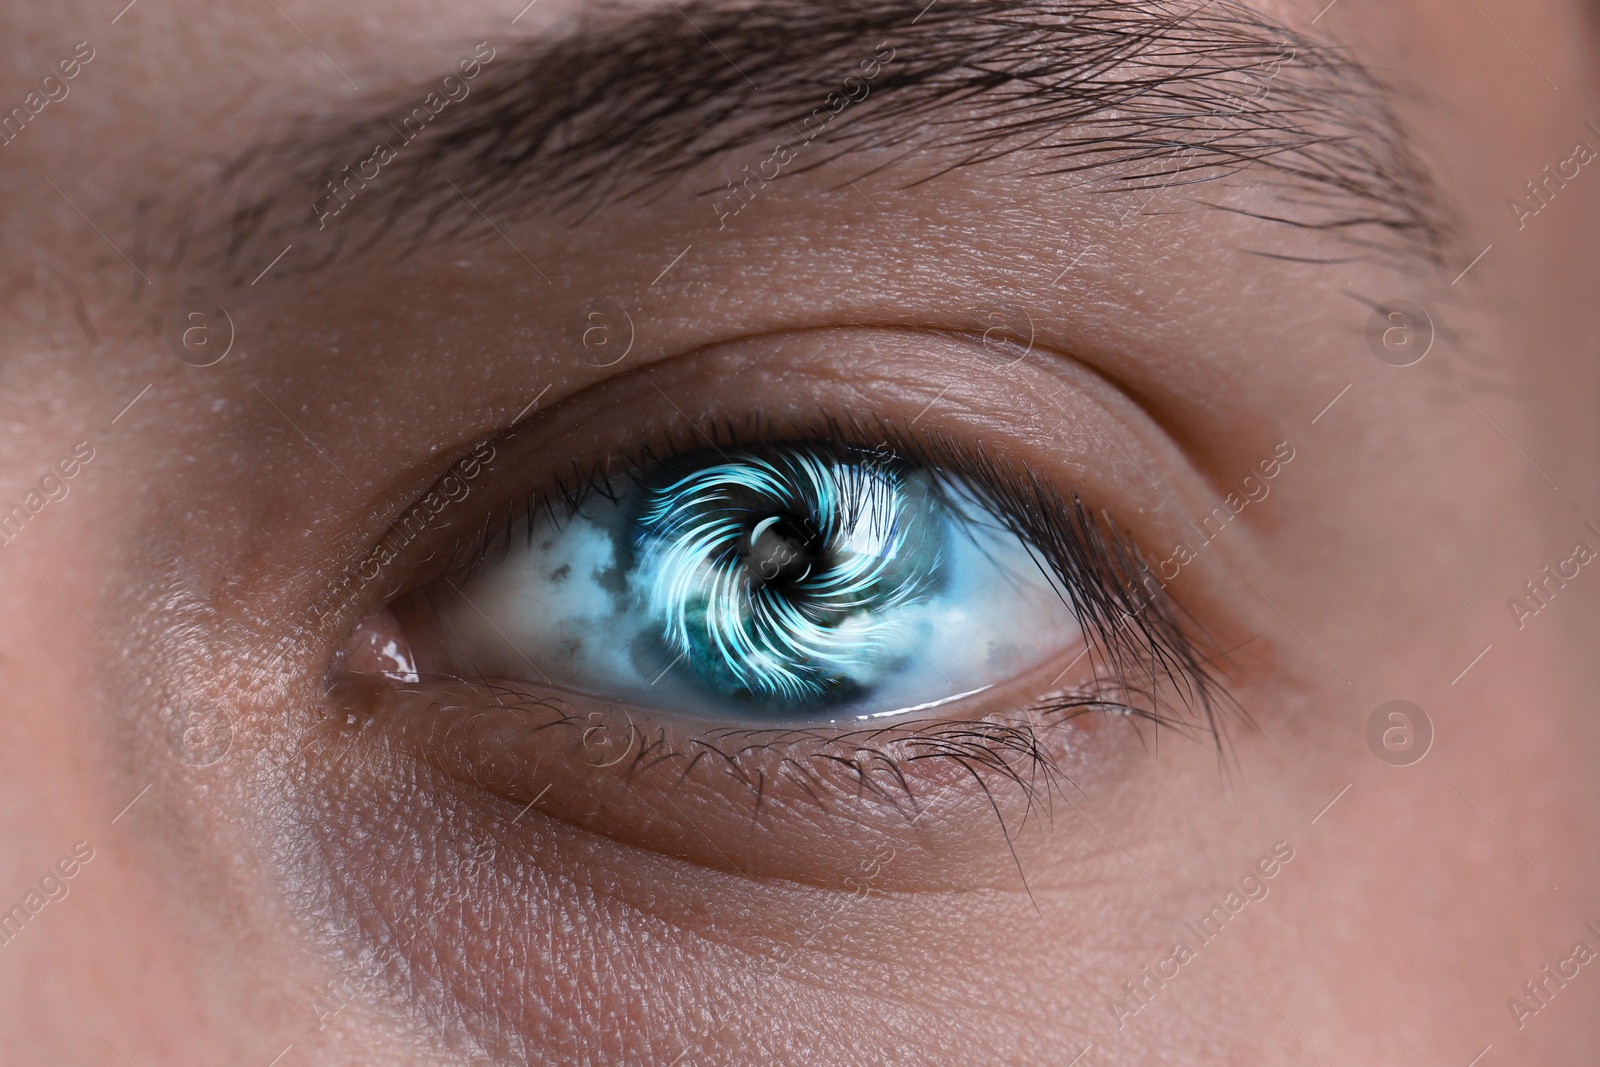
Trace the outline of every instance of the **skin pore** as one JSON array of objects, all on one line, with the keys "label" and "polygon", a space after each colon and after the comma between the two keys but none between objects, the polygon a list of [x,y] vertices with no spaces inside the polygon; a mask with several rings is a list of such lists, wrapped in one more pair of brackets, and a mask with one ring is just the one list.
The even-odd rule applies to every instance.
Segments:
[{"label": "skin pore", "polygon": [[[144,0],[126,9],[8,4],[5,93],[28,117],[0,149],[6,294],[0,508],[22,507],[1,551],[0,908],[22,907],[0,946],[0,1033],[20,1063],[786,1063],[1237,1064],[1592,1063],[1600,985],[1576,944],[1600,951],[1593,634],[1600,587],[1574,545],[1600,550],[1596,178],[1573,145],[1599,146],[1594,15],[1580,3],[1276,2],[1198,11],[1113,5],[1138,28],[1086,79],[1112,107],[1004,130],[1016,78],[923,112],[941,40],[1008,5],[909,5],[872,24],[759,2],[764,21],[711,8],[284,3],[247,9]],[[749,728],[540,689],[540,677],[399,680],[380,671],[430,642],[418,590],[450,590],[479,535],[572,472],[756,433],[781,440],[851,426],[862,448],[921,435],[1003,460],[1111,519],[1158,577],[1108,618],[1178,626],[1211,681],[1073,646],[979,698],[878,734]],[[1162,65],[1166,41],[1223,43],[1234,73],[1130,96],[1124,83]],[[1398,698],[1427,712],[1432,747],[1410,763],[1368,729],[1377,708]],[[1176,107],[1241,116],[1220,143],[1209,125],[1149,126]],[[1192,185],[1155,162],[1176,141],[1211,151]],[[1022,31],[987,60],[1074,52]],[[1122,154],[1112,169],[1068,170],[1099,137]],[[833,133],[782,132],[817,106],[836,113]],[[1396,325],[1432,340],[1420,362],[1396,355]],[[512,127],[539,151],[473,154]],[[1097,707],[1043,715],[1038,698],[1077,692]],[[650,90],[579,108],[635,78]]]}]

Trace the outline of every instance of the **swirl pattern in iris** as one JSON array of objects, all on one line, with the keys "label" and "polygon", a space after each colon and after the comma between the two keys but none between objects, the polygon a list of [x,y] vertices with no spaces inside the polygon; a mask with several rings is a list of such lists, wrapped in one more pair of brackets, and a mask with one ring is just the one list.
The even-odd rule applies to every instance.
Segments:
[{"label": "swirl pattern in iris", "polygon": [[937,592],[946,524],[937,496],[899,463],[848,461],[815,451],[790,450],[770,455],[739,453],[672,478],[665,486],[646,488],[644,506],[634,530],[634,570],[641,578],[642,608],[659,629],[664,651],[717,692],[782,705],[858,697],[901,666],[913,647],[904,608]]}]

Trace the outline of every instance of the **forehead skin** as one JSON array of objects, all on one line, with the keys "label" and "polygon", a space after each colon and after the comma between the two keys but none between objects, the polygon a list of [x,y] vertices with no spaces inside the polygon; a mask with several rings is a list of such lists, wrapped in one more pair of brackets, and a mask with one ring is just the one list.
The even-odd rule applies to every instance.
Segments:
[{"label": "forehead skin", "polygon": [[[1189,579],[1238,641],[1256,638],[1242,697],[1261,729],[1236,736],[1237,764],[1219,773],[1211,750],[1177,745],[1091,813],[1154,879],[1078,861],[1105,853],[1102,836],[1069,818],[1022,841],[1034,901],[1006,882],[862,913],[842,951],[805,957],[814,979],[740,991],[738,1036],[699,1045],[704,1062],[973,1062],[999,1048],[1009,1063],[1100,1063],[1452,1063],[1595,1061],[1600,982],[1587,968],[1521,1025],[1506,1005],[1600,923],[1593,636],[1600,580],[1584,573],[1523,631],[1505,607],[1600,516],[1596,283],[1600,281],[1600,176],[1586,168],[1521,227],[1508,202],[1582,140],[1598,147],[1594,16],[1580,3],[1282,2],[1255,6],[1298,32],[1333,36],[1378,77],[1455,221],[1446,268],[1281,265],[1229,252],[1246,243],[1306,257],[1306,234],[1184,217],[1126,235],[1111,262],[1060,289],[1045,284],[1065,258],[1040,213],[1092,224],[1092,211],[1059,187],[985,171],[917,189],[871,186],[886,223],[848,189],[816,183],[708,261],[688,260],[658,288],[628,282],[650,325],[641,360],[777,331],[886,324],[933,329],[1030,308],[1041,344],[1082,358],[1061,380],[1090,394],[1113,381],[1139,400],[1105,400],[1106,424],[1132,426],[1107,490],[1161,524],[1200,514],[1280,439],[1301,453],[1253,530]],[[387,508],[439,473],[438,456],[506,425],[545,382],[571,394],[595,378],[495,352],[491,320],[519,339],[564,331],[623,277],[647,280],[715,221],[685,187],[576,231],[535,221],[514,231],[517,255],[495,244],[283,288],[285,329],[250,303],[238,353],[211,378],[175,362],[156,331],[194,272],[151,265],[141,202],[191,185],[284,116],[338,114],[430,83],[485,38],[501,45],[564,25],[582,6],[541,0],[511,25],[517,4],[230,4],[141,0],[128,9],[74,2],[5,5],[0,107],[19,102],[82,39],[96,57],[0,156],[0,268],[7,320],[0,337],[0,506],[11,507],[83,439],[96,451],[77,483],[0,554],[0,909],[22,900],[76,840],[96,856],[0,955],[0,1037],[21,1063],[267,1063],[282,1052],[327,1064],[475,1062],[449,1039],[448,1009],[393,983],[354,988],[329,945],[368,945],[404,909],[308,872],[304,851],[348,861],[341,820],[394,818],[407,783],[313,801],[232,759],[211,778],[171,765],[153,731],[171,691],[225,692],[238,718],[240,751],[266,767],[284,682],[234,663],[290,629],[274,612],[305,593],[307,561],[346,552],[385,526]],[[722,935],[672,945],[662,972],[681,975],[657,1016],[551,1020],[495,1002],[509,1029],[587,1043],[550,1061],[671,1062],[675,1011],[731,995],[728,962],[780,907],[779,896],[735,885],[663,926]],[[1198,915],[1281,837],[1297,858],[1239,938],[1205,953],[1202,973],[1123,1033],[1105,1004],[1165,950],[1178,916]],[[1366,311],[1359,299],[1420,299],[1439,314],[1439,350],[1403,379],[1366,350]],[[1398,696],[1427,706],[1437,749],[1410,769],[1377,764],[1362,732],[1373,707]],[[505,933],[480,959],[563,970],[540,953],[562,930]],[[641,890],[617,874],[616,905],[569,917],[622,944]],[[173,590],[221,591],[261,610],[229,630]],[[822,1004],[839,1010],[833,1047],[803,1026]],[[566,885],[552,859],[527,863],[527,881]],[[316,464],[308,438],[334,452],[338,474]],[[869,990],[841,1008],[823,994],[831,987]],[[551,832],[564,865],[579,847]],[[244,633],[236,646],[192,637]]]}]

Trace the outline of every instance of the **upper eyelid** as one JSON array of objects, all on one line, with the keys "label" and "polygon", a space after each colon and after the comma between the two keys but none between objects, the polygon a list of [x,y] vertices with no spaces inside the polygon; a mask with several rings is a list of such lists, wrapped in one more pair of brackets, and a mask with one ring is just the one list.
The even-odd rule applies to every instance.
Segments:
[{"label": "upper eyelid", "polygon": [[[1169,435],[1161,419],[1147,410],[1147,405],[1128,397],[1125,390],[1064,353],[1053,352],[1034,369],[1045,369],[1049,377],[1021,387],[1000,404],[1010,417],[1026,422],[1044,394],[1056,402],[1062,394],[1080,392],[1085,406],[1073,408],[1075,424],[1088,425],[1084,420],[1106,420],[1101,432],[1116,434],[1123,442],[1114,456],[1084,446],[1089,439],[1076,432],[1059,439],[1063,461],[1083,471],[1096,497],[1130,513],[1158,514],[1184,479],[1163,479],[1155,497],[1145,491],[1158,489],[1134,471],[1178,463],[1196,479],[1204,474],[1191,468],[1181,451],[1163,445],[1151,446]],[[342,564],[329,559],[323,573],[332,573],[336,582],[350,584],[361,566],[395,546],[395,525],[448,476],[452,467],[485,443],[504,444],[509,454],[518,451],[517,439],[536,436],[546,443],[514,462],[537,464],[544,472],[525,481],[540,481],[554,488],[581,489],[589,472],[582,467],[589,462],[602,466],[607,460],[601,448],[583,454],[588,458],[560,461],[573,464],[562,479],[545,460],[550,445],[566,448],[539,428],[572,403],[586,428],[597,416],[596,397],[612,397],[611,386],[609,376],[545,403],[539,412],[513,426],[486,417],[471,437],[458,438],[459,444],[424,459],[425,467],[376,507],[384,519],[370,528],[359,555],[346,556]],[[854,331],[830,329],[752,338],[740,337],[649,361],[647,366],[669,374],[666,387],[672,392],[676,381],[693,382],[703,371],[703,359],[742,361],[775,357],[777,352],[790,353],[790,344],[803,342],[799,364],[806,367],[798,381],[816,380],[817,369],[847,351],[854,352],[860,340]],[[899,348],[921,359],[972,358],[969,346],[950,347],[964,336],[937,329],[888,330],[874,354],[890,362],[885,366],[853,364],[859,386],[868,380],[890,390],[883,398],[898,396],[903,365],[901,355],[888,356]],[[495,514],[479,514],[478,526],[458,543],[430,548],[424,558],[412,551],[401,553],[405,562],[381,566],[385,586],[398,593],[394,583],[414,571],[428,570],[430,576],[455,571],[494,535],[504,536],[519,516],[507,513],[508,501],[502,499]],[[836,393],[826,389],[816,395],[816,411],[837,410]],[[720,405],[712,403],[701,416],[703,426],[717,425],[725,418]],[[705,442],[685,423],[680,426],[687,447]],[[920,397],[904,411],[907,417],[926,406],[927,397]],[[1038,442],[1018,437],[1010,449],[1023,444],[1031,454]],[[802,414],[788,418],[789,427],[798,427],[807,420]],[[723,345],[734,345],[734,356],[722,352]],[[1130,466],[1129,450],[1138,458],[1136,466]],[[526,409],[520,394],[513,406]],[[1078,457],[1076,462],[1065,461],[1066,454]],[[367,607],[370,597],[356,604]],[[585,428],[583,438],[587,440],[591,431]],[[1209,497],[1195,496],[1196,503]]]},{"label": "upper eyelid", "polygon": [[[1436,260],[1448,228],[1430,177],[1412,155],[1379,85],[1357,64],[1234,3],[1162,21],[1163,4],[1078,0],[1044,9],[1015,0],[947,0],[922,14],[888,1],[843,7],[814,0],[784,0],[737,13],[710,2],[690,7],[694,24],[667,10],[600,25],[502,57],[431,139],[409,147],[388,187],[365,191],[354,206],[418,239],[483,226],[480,210],[506,224],[536,195],[593,209],[742,147],[792,136],[789,126],[835,89],[819,71],[851,72],[878,39],[892,40],[896,58],[866,100],[806,167],[851,147],[899,144],[915,129],[934,130],[969,163],[1020,151],[1042,154],[1040,172],[1111,170],[1137,187],[1223,176],[1247,165],[1299,192],[1273,202],[1301,205],[1300,223],[1344,230],[1352,222],[1370,223],[1397,235],[1402,248]],[[237,261],[258,238],[309,240],[307,198],[393,133],[392,114],[383,112],[340,122],[311,124],[283,142],[256,147],[209,192],[236,210],[223,258]],[[1232,75],[1273,62],[1273,93],[1233,111]],[[737,51],[761,76],[761,90],[705,45],[700,29]],[[1338,135],[1307,134],[1309,112],[1337,125]],[[396,93],[397,107],[421,96]],[[1100,116],[1117,109],[1116,126]],[[1285,42],[1295,59],[1282,63]]]}]

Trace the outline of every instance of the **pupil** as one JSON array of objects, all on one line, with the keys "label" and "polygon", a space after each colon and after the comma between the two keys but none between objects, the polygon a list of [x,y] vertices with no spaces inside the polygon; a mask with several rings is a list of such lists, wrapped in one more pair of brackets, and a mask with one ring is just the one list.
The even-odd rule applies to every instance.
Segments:
[{"label": "pupil", "polygon": [[757,585],[789,585],[801,581],[811,573],[820,553],[820,538],[811,533],[801,521],[793,515],[783,514],[764,518],[751,529],[744,561],[748,573]]}]

